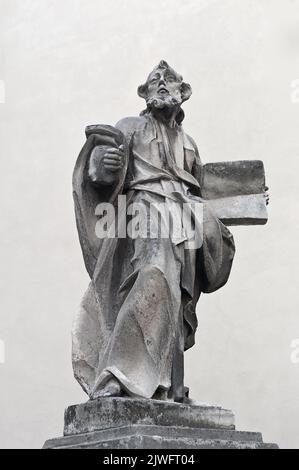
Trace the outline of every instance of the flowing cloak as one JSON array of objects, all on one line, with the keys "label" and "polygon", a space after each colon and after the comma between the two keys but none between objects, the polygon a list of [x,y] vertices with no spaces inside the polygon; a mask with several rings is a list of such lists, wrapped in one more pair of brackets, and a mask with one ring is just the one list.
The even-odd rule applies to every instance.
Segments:
[{"label": "flowing cloak", "polygon": [[[152,116],[125,118],[114,127],[101,125],[89,126],[86,130],[87,140],[78,158],[73,175],[73,192],[78,233],[85,263],[91,282],[75,318],[72,335],[73,344],[72,353],[74,375],[89,397],[113,375],[120,381],[123,387],[130,395],[151,398],[158,388],[169,389],[171,385],[170,373],[174,351],[176,334],[181,316],[184,330],[183,341],[185,350],[193,346],[197,322],[195,307],[201,292],[213,292],[223,286],[228,280],[235,251],[233,238],[230,232],[215,216],[208,206],[208,202],[200,198],[200,173],[202,165],[195,142],[179,126],[176,134],[180,139],[176,161],[168,137]],[[105,201],[114,205],[117,220],[122,220],[125,209],[118,205],[119,195],[127,194],[127,206],[130,200],[148,202],[164,196],[166,191],[180,198],[194,198],[203,204],[203,221],[202,246],[196,250],[184,250],[182,243],[175,244],[169,240],[160,244],[151,240],[133,240],[128,237],[99,238],[96,233],[97,222],[96,207]],[[100,164],[100,171],[92,166],[92,155],[95,148],[115,147],[124,144],[125,162],[116,179],[108,184],[110,176]],[[159,164],[164,158],[165,166]],[[156,166],[155,158],[161,161]]]}]

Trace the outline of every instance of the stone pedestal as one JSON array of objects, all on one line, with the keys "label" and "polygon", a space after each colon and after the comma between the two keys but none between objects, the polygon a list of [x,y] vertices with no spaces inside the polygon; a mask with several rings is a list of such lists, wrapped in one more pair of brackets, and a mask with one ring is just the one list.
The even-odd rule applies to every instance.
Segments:
[{"label": "stone pedestal", "polygon": [[49,440],[44,444],[44,449],[183,449],[208,449],[235,448],[248,449],[277,448],[276,444],[264,444],[260,433],[240,432],[235,430],[234,412],[219,407],[196,404],[183,404],[154,400],[118,398],[104,398],[78,405],[68,407],[65,412],[64,437]]}]

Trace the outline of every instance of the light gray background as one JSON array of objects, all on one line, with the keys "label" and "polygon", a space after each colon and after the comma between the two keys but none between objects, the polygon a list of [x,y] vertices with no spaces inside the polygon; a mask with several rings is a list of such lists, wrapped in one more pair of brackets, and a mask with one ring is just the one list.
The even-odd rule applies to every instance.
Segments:
[{"label": "light gray background", "polygon": [[198,307],[199,327],[196,346],[186,355],[186,381],[196,399],[235,410],[239,430],[262,431],[266,441],[275,441],[282,447],[299,447],[299,365],[291,362],[291,341],[299,337],[298,294],[299,229],[298,212],[299,103],[292,101],[292,82],[299,77],[299,1],[286,0],[0,0],[1,50],[0,79],[6,82],[6,103],[0,104],[1,192],[1,242],[0,246],[1,310],[0,335],[6,346],[6,363],[0,365],[0,447],[41,447],[46,439],[62,434],[64,407],[87,399],[71,375],[70,336],[72,320],[88,282],[76,234],[71,189],[71,176],[76,157],[84,141],[84,129],[87,124],[113,123],[125,116],[138,114],[145,106],[136,94],[137,87],[161,58],[170,62],[193,87],[194,93],[186,108],[185,128],[197,141],[204,162],[221,160],[260,159],[264,161],[272,196],[267,227],[233,227],[237,251],[230,282],[217,293],[203,296]]}]

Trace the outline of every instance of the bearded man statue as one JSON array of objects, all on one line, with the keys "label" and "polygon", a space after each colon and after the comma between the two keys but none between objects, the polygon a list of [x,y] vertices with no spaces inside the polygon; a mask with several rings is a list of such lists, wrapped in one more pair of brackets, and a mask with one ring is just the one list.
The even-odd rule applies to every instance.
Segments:
[{"label": "bearded man statue", "polygon": [[[222,287],[228,280],[235,251],[233,238],[230,232],[209,207],[202,195],[200,183],[202,163],[194,140],[183,131],[184,112],[181,106],[192,94],[191,87],[164,60],[150,74],[145,84],[138,87],[138,95],[146,100],[146,109],[137,117],[130,117],[120,120],[115,127],[101,125],[89,126],[86,130],[87,140],[76,163],[73,179],[74,196],[77,226],[86,267],[91,281],[75,320],[73,330],[73,365],[75,376],[90,398],[121,396],[170,400],[182,402],[187,398],[184,383],[184,351],[193,346],[197,326],[196,305],[201,293],[210,293]],[[191,209],[191,224],[198,236],[199,244],[189,244],[191,235],[181,214],[183,205],[200,207],[199,211]],[[127,228],[134,218],[134,205],[139,207],[138,223],[134,229],[146,226],[141,235],[129,236]],[[159,217],[151,217],[151,208],[161,204],[167,210]],[[179,235],[171,233],[162,237],[164,229],[177,224],[182,228]],[[110,204],[115,216],[109,217],[100,210],[102,204]],[[98,236],[104,225],[112,236]],[[147,232],[149,220],[152,233]],[[117,234],[110,228],[118,226]]]}]

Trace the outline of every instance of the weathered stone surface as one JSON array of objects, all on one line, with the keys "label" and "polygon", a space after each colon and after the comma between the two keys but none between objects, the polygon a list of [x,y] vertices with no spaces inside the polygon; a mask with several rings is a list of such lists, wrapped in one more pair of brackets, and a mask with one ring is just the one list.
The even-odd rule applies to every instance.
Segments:
[{"label": "weathered stone surface", "polygon": [[263,162],[259,160],[251,160],[249,161],[243,160],[237,161],[208,163],[203,166],[201,174],[201,180],[202,196],[206,199],[214,199],[226,197],[232,197],[241,195],[260,194],[264,193],[265,189],[265,174]]},{"label": "weathered stone surface", "polygon": [[220,407],[207,405],[182,404],[153,400],[142,400],[119,398],[106,398],[68,407],[65,413],[65,420],[64,437],[49,440],[44,444],[44,449],[220,449],[224,448],[251,449],[277,448],[276,444],[264,444],[261,433],[251,432],[241,432],[235,430],[233,412]]},{"label": "weathered stone surface", "polygon": [[267,223],[268,217],[265,198],[264,194],[254,194],[248,195],[222,198],[209,200],[208,203],[218,218],[227,226],[246,225],[263,225]]},{"label": "weathered stone surface", "polygon": [[136,425],[152,425],[170,427],[168,426],[197,428],[235,429],[235,423],[233,411],[214,406],[204,406],[181,404],[170,402],[154,400],[118,398],[104,398],[77,405],[68,407],[65,412],[65,418],[64,435],[70,435],[89,432],[115,427],[120,427]]},{"label": "weathered stone surface", "polygon": [[44,449],[226,449],[260,449],[277,448],[276,444],[265,444],[260,433],[241,432],[235,431],[194,428],[184,428],[134,425],[125,427],[74,435],[50,440],[45,443]]},{"label": "weathered stone surface", "polygon": [[210,163],[203,165],[201,176],[201,183],[202,197],[208,200],[208,204],[213,210],[216,216],[225,224],[229,226],[236,225],[262,225],[266,223],[268,219],[266,204],[265,189],[265,174],[263,162],[258,160],[248,161],[243,161],[223,162]]}]

